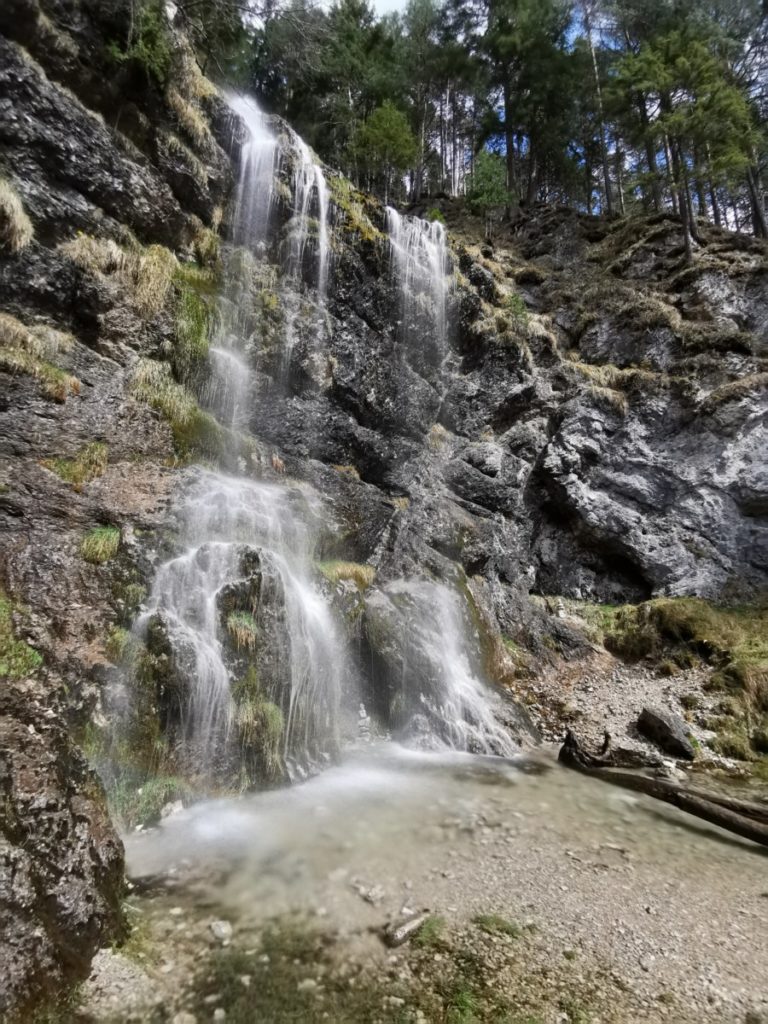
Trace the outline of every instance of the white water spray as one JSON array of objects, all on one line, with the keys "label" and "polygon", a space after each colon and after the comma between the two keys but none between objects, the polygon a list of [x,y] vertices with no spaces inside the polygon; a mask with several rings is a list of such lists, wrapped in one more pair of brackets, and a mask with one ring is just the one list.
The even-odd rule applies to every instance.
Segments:
[{"label": "white water spray", "polygon": [[453,749],[512,757],[517,751],[517,745],[500,721],[501,701],[478,676],[479,651],[473,651],[464,607],[458,593],[446,584],[423,580],[397,580],[386,588],[387,598],[397,610],[395,617],[403,622],[403,676],[401,683],[406,713],[412,717],[406,731],[421,735],[422,740],[440,743]]},{"label": "white water spray", "polygon": [[386,213],[392,263],[393,275],[401,291],[401,317],[402,331],[406,339],[415,341],[427,329],[431,329],[435,335],[439,351],[445,352],[447,331],[447,301],[452,282],[444,226],[438,221],[430,221],[403,215],[387,206]]}]

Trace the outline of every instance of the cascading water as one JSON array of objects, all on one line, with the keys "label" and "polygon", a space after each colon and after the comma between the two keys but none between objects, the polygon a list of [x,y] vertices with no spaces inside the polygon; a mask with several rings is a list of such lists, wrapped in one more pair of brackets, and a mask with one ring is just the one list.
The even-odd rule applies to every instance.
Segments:
[{"label": "cascading water", "polygon": [[423,746],[442,746],[476,753],[512,756],[518,749],[509,732],[500,722],[504,716],[501,698],[494,695],[478,675],[479,652],[472,650],[466,605],[457,591],[448,585],[428,580],[396,580],[385,588],[379,600],[387,606],[379,610],[389,622],[393,633],[400,636],[401,664],[399,685],[400,723],[402,734]]},{"label": "cascading water", "polygon": [[402,215],[392,208],[387,206],[386,214],[393,274],[401,294],[401,333],[406,341],[412,340],[417,345],[423,338],[426,326],[434,337],[439,353],[444,355],[447,341],[447,301],[452,282],[445,229],[442,223]]},{"label": "cascading water", "polygon": [[263,678],[265,660],[255,654],[269,630],[270,664],[267,679],[261,678],[259,697],[278,707],[285,721],[281,747],[285,756],[299,760],[335,748],[337,742],[339,691],[344,659],[331,611],[313,584],[309,573],[315,538],[311,523],[320,519],[320,511],[304,496],[285,487],[202,471],[188,492],[182,512],[186,550],[160,567],[140,627],[159,619],[190,690],[182,712],[182,732],[195,747],[195,757],[213,758],[215,746],[225,743],[239,712],[231,693],[232,672],[227,662],[228,646],[244,649]]},{"label": "cascading water", "polygon": [[[312,581],[311,567],[317,526],[323,518],[301,490],[200,470],[189,488],[179,515],[181,552],[159,567],[146,608],[137,625],[140,635],[160,631],[176,676],[178,724],[187,759],[194,759],[197,773],[215,772],[236,732],[242,745],[250,739],[279,746],[284,761],[299,766],[333,752],[337,746],[340,689],[345,675],[345,655],[330,608]],[[231,238],[238,248],[229,260],[211,353],[211,372],[204,398],[218,419],[238,430],[247,429],[253,388],[245,301],[268,239],[276,175],[281,164],[280,144],[256,104],[244,97],[230,97],[229,104],[244,126]],[[294,219],[283,290],[298,292],[309,227],[309,208],[314,195],[319,208],[318,281],[324,289],[328,263],[328,193],[324,177],[301,140],[294,140],[298,158],[294,180]]]}]

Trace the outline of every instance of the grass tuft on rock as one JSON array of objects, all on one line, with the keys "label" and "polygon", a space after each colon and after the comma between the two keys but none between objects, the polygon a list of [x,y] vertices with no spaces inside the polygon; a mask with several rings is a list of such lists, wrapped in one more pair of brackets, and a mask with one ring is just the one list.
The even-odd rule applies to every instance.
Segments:
[{"label": "grass tuft on rock", "polygon": [[327,561],[318,563],[318,569],[328,581],[334,584],[344,581],[351,581],[362,591],[369,589],[375,578],[376,570],[372,565],[340,561]]},{"label": "grass tuft on rock", "polygon": [[235,645],[240,650],[254,651],[258,645],[259,635],[258,628],[252,615],[245,611],[234,611],[227,616],[227,630]]},{"label": "grass tuft on rock", "polygon": [[14,255],[20,252],[30,244],[34,235],[33,225],[25,211],[21,198],[12,184],[6,178],[0,178],[0,252],[6,252]]},{"label": "grass tuft on rock", "polygon": [[186,804],[192,799],[193,793],[188,783],[180,777],[171,775],[160,775],[149,779],[137,787],[124,781],[115,785],[110,794],[110,801],[112,812],[123,827],[130,828],[155,825],[160,821],[162,809],[169,803],[180,800]]},{"label": "grass tuft on rock", "polygon": [[178,263],[172,252],[162,245],[152,245],[142,251],[135,269],[135,304],[143,316],[150,317],[159,312],[165,304],[172,286]]},{"label": "grass tuft on rock", "polygon": [[13,623],[14,606],[4,590],[0,589],[0,679],[11,679],[24,678],[33,674],[42,664],[42,656],[34,648],[24,641],[16,638]]},{"label": "grass tuft on rock", "polygon": [[89,482],[99,477],[105,472],[108,462],[108,446],[100,442],[92,442],[84,447],[75,457],[70,459],[58,458],[44,460],[42,465],[54,473],[66,482],[71,483],[75,491],[80,491],[85,483]]},{"label": "grass tuft on rock", "polygon": [[72,337],[44,325],[28,327],[12,316],[0,312],[0,368],[12,374],[28,375],[38,380],[45,396],[59,403],[65,402],[68,397],[79,393],[81,381],[48,361],[71,344]]},{"label": "grass tuft on rock", "polygon": [[102,564],[112,559],[117,554],[120,545],[121,535],[119,528],[110,526],[102,526],[91,529],[81,543],[80,553],[84,560],[93,564]]}]

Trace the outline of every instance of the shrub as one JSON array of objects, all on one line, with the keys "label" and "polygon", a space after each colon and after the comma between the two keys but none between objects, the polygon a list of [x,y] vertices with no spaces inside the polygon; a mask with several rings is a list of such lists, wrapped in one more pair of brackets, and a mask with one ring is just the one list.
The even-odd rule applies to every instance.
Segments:
[{"label": "shrub", "polygon": [[107,467],[108,457],[108,445],[98,442],[92,442],[84,447],[74,459],[66,459],[56,458],[46,460],[41,464],[67,482],[71,483],[76,491],[80,491],[85,483],[97,478],[103,474]]},{"label": "shrub", "polygon": [[116,555],[119,548],[121,537],[119,528],[110,526],[102,526],[91,529],[82,542],[81,547],[81,555],[87,561],[93,564],[102,564],[111,559]]},{"label": "shrub", "polygon": [[430,222],[434,222],[436,221],[442,224],[446,223],[444,215],[439,208],[433,207],[428,210],[425,215],[425,219]]},{"label": "shrub", "polygon": [[6,178],[0,178],[0,250],[15,254],[23,250],[32,240],[34,233],[32,224],[24,209],[23,204],[16,190]]},{"label": "shrub", "polygon": [[188,802],[193,795],[189,785],[182,778],[175,776],[158,776],[148,780],[138,787],[125,782],[118,784],[112,792],[110,801],[114,814],[125,827],[134,828],[139,825],[148,826],[156,824],[160,821],[162,809],[167,803],[178,800]]},{"label": "shrub", "polygon": [[523,324],[527,323],[529,316],[528,309],[522,296],[515,292],[507,294],[504,304],[504,309],[517,321]]},{"label": "shrub", "polygon": [[22,678],[32,675],[42,663],[42,658],[38,651],[24,641],[16,639],[14,631],[12,618],[14,607],[4,591],[0,588],[0,678],[11,679]]}]

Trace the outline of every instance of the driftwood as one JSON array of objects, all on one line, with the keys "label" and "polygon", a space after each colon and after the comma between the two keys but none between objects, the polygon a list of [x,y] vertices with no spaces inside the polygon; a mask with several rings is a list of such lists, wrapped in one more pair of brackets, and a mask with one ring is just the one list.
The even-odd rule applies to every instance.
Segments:
[{"label": "driftwood", "polygon": [[585,750],[570,730],[558,755],[560,763],[590,776],[669,803],[688,813],[761,845],[768,846],[768,804],[749,802],[685,786],[669,781],[615,769],[615,762],[610,752],[610,738],[607,733],[601,751],[595,755]]}]

